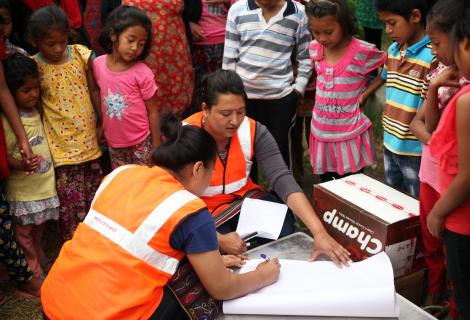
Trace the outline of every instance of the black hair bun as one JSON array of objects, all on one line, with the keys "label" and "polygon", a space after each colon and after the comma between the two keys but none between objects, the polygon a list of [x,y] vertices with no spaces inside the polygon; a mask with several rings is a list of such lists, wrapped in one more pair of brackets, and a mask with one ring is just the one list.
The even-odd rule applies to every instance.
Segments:
[{"label": "black hair bun", "polygon": [[172,112],[168,112],[161,117],[160,124],[160,130],[164,143],[176,143],[181,137],[183,129],[182,123],[178,117]]}]

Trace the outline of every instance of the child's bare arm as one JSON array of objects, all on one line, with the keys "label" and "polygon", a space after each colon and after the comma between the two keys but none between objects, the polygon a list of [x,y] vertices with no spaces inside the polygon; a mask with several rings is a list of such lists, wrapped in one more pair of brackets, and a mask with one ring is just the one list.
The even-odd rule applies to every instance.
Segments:
[{"label": "child's bare arm", "polygon": [[15,135],[16,136],[20,146],[20,149],[23,150],[24,155],[27,159],[31,159],[34,156],[26,135],[14,101],[12,96],[6,84],[3,67],[0,62],[0,105]]},{"label": "child's bare arm", "polygon": [[366,89],[363,93],[360,98],[360,104],[361,106],[364,105],[367,100],[371,94],[372,94],[385,83],[385,80],[380,77],[380,71],[378,76],[368,85]]},{"label": "child's bare arm", "polygon": [[86,73],[87,82],[89,90],[91,100],[97,119],[97,129],[96,127],[97,135],[97,139],[99,143],[102,140],[103,134],[102,120],[101,101],[100,89],[96,82],[93,71],[93,60],[91,56],[88,60],[88,65]]},{"label": "child's bare arm", "polygon": [[424,144],[427,144],[430,138],[431,138],[431,134],[427,131],[425,124],[425,114],[427,107],[428,109],[427,102],[428,101],[424,101],[424,102],[420,108],[417,112],[414,118],[410,124],[410,129],[413,134]]},{"label": "child's bare arm", "polygon": [[428,106],[425,113],[425,125],[428,132],[432,133],[436,128],[439,122],[441,114],[438,104],[438,89],[442,86],[448,86],[457,87],[459,86],[458,77],[458,72],[451,68],[448,68],[430,81],[429,87],[426,99]]},{"label": "child's bare arm", "polygon": [[8,163],[10,168],[21,171],[25,171],[28,175],[34,173],[35,168],[38,166],[38,162],[37,157],[35,157],[30,161],[26,161],[26,159],[19,160],[10,156],[8,156]]},{"label": "child's bare arm", "polygon": [[152,154],[159,145],[161,140],[160,133],[159,114],[156,96],[155,94],[153,97],[148,100],[145,101],[148,117],[151,134],[152,142]]},{"label": "child's bare arm", "polygon": [[470,105],[470,92],[459,98],[457,102],[456,122],[457,130],[458,152],[458,173],[447,190],[436,203],[430,213],[427,219],[427,225],[430,232],[434,237],[439,237],[442,231],[444,221],[446,216],[454,210],[470,197],[470,143],[467,142],[470,141],[470,108],[467,107]]},{"label": "child's bare arm", "polygon": [[102,119],[101,104],[101,100],[100,91],[99,87],[96,82],[93,71],[93,67],[92,58],[90,57],[88,61],[88,65],[86,73],[87,82],[89,90],[90,96],[94,110],[97,116],[99,123],[101,123]]}]

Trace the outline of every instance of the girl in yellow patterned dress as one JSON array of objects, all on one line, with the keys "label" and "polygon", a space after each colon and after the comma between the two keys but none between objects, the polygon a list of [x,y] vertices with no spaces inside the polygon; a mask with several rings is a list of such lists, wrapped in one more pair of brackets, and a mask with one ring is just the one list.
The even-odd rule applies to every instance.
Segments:
[{"label": "girl in yellow patterned dress", "polygon": [[39,51],[33,58],[39,66],[42,107],[43,111],[43,121],[55,168],[58,195],[60,200],[59,229],[63,241],[69,240],[78,225],[86,216],[95,192],[99,185],[102,178],[102,171],[99,159],[101,152],[97,139],[96,116],[100,116],[99,102],[95,105],[92,101],[90,93],[100,93],[92,85],[91,50],[81,45],[68,45],[68,38],[70,31],[66,14],[58,6],[48,6],[35,11],[31,17],[27,29],[29,41]]}]

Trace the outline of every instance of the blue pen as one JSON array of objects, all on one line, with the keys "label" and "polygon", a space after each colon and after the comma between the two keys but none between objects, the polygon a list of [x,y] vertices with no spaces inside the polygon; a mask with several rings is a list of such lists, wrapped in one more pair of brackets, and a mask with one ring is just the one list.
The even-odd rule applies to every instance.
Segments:
[{"label": "blue pen", "polygon": [[262,258],[267,261],[269,260],[269,258],[266,254],[262,253],[261,255],[260,253],[261,258]]}]

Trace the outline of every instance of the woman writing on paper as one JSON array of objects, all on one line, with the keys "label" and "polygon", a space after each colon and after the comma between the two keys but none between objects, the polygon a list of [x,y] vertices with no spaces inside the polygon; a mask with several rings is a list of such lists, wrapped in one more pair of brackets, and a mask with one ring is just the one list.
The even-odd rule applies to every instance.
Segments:
[{"label": "woman writing on paper", "polygon": [[[268,193],[250,179],[251,164],[254,156],[262,168],[270,186],[282,200],[305,224],[312,234],[315,240],[311,260],[315,259],[322,253],[326,253],[338,266],[349,264],[349,253],[328,234],[322,225],[309,202],[284,162],[276,142],[265,126],[245,116],[245,104],[246,96],[242,80],[234,71],[220,70],[208,76],[203,84],[201,111],[186,119],[185,122],[205,129],[217,141],[218,155],[210,184],[201,197],[207,205],[215,221],[217,227],[219,244],[222,251],[229,254],[240,254],[246,251],[246,245],[235,231],[237,225],[241,204],[244,198],[256,198],[271,201],[280,201],[276,197]],[[281,233],[281,237],[294,232],[294,216],[288,211]]]},{"label": "woman writing on paper", "polygon": [[241,275],[230,272],[225,266],[219,251],[214,223],[203,201],[197,197],[208,185],[213,171],[217,148],[215,141],[205,131],[193,126],[183,126],[173,117],[163,120],[162,134],[164,141],[152,156],[156,166],[150,167],[133,165],[121,166],[106,177],[97,192],[87,217],[78,227],[72,240],[65,243],[41,290],[42,307],[47,319],[184,319],[188,317],[166,285],[177,269],[180,261],[186,256],[206,290],[216,299],[229,299],[241,296],[277,281],[280,266],[276,258],[265,262],[254,271]]}]

